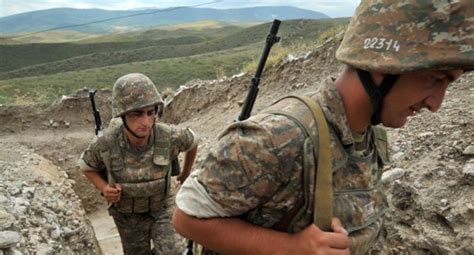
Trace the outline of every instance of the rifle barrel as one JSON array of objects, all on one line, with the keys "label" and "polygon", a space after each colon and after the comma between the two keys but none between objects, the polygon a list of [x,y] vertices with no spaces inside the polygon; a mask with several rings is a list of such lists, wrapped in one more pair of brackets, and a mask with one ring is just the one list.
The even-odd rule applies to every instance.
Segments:
[{"label": "rifle barrel", "polygon": [[262,73],[270,51],[272,46],[279,41],[280,38],[276,36],[281,22],[280,20],[275,19],[270,30],[269,34],[267,35],[266,42],[264,49],[259,61],[256,72],[254,76],[251,81],[251,86],[245,100],[241,113],[238,118],[238,122],[244,120],[250,117],[252,109],[256,99],[259,90],[258,86],[260,81],[260,78]]}]

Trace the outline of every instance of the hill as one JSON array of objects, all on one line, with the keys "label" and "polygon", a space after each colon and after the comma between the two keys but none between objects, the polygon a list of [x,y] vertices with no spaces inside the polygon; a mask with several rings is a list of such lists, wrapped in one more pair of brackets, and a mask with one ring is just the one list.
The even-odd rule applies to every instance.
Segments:
[{"label": "hill", "polygon": [[[130,30],[198,21],[203,20],[215,20],[227,22],[267,22],[275,18],[283,20],[300,18],[311,19],[319,19],[330,18],[323,13],[287,6],[275,6],[273,7],[258,7],[234,9],[223,9],[180,7],[161,9],[133,10],[134,11],[112,11],[96,9],[84,9],[58,8],[24,13],[0,18],[0,33],[7,33],[32,32],[46,30],[59,27],[76,31],[90,33]],[[89,24],[82,26],[77,26],[81,24]],[[109,20],[104,22],[98,21]]]},{"label": "hill", "polygon": [[108,88],[114,83],[116,79],[126,73],[133,72],[141,72],[146,74],[153,79],[159,90],[169,87],[176,88],[190,80],[198,78],[205,79],[214,78],[218,77],[219,73],[239,73],[244,63],[251,62],[260,52],[256,44],[254,48],[239,48],[193,56],[155,60],[140,62],[136,62],[129,64],[119,64],[111,66],[59,73],[55,74],[34,76],[22,78],[17,78],[0,81],[0,104],[5,103],[9,104],[14,103],[19,104],[36,101],[37,102],[51,102],[80,88]]},{"label": "hill", "polygon": [[[236,32],[225,33],[224,28],[217,28],[217,33],[222,36],[214,38],[207,34],[184,36],[180,38],[166,38],[151,41],[113,42],[82,44],[50,44],[6,45],[0,46],[0,53],[11,56],[9,61],[3,63],[7,69],[15,64],[20,65],[35,61],[40,63],[35,65],[18,68],[12,71],[0,73],[0,103],[22,103],[32,101],[51,101],[82,87],[109,87],[117,77],[132,70],[146,73],[155,80],[160,90],[166,87],[176,88],[192,79],[208,79],[219,78],[240,73],[249,62],[256,61],[260,55],[265,37],[268,32],[269,24],[263,24],[243,29],[232,27]],[[311,47],[331,31],[342,30],[348,19],[332,19],[328,20],[293,20],[282,23],[279,34],[282,38],[275,51],[284,54],[287,49],[294,49],[301,46]],[[52,62],[51,58],[65,58]],[[151,34],[156,31],[152,29]]]},{"label": "hill", "polygon": [[159,28],[147,29],[142,29],[138,31],[130,31],[114,32],[100,35],[94,38],[81,40],[75,42],[81,44],[111,42],[129,42],[147,40],[158,40],[166,38],[176,38],[186,36],[201,36],[209,38],[214,38],[224,36],[230,33],[236,32],[245,27],[253,26],[258,24],[242,24],[240,23],[236,24],[211,20],[204,20],[189,23],[185,23],[174,25],[160,26]]},{"label": "hill", "polygon": [[[201,33],[193,29],[194,33],[182,30],[174,31],[153,30],[137,34],[134,41],[127,42],[133,35],[124,34],[114,36],[116,42],[95,43],[87,44],[34,44],[12,45],[0,45],[0,55],[7,59],[0,66],[0,80],[32,76],[87,69],[120,64],[160,59],[187,56],[240,47],[263,41],[268,30],[269,24],[263,24],[243,29],[232,27],[219,28]],[[345,23],[346,19],[329,19],[327,20],[293,20],[282,23],[279,34],[282,38],[282,43],[288,44],[304,40],[317,40],[322,32],[331,28]],[[154,34],[160,35],[163,39],[157,40],[148,40],[152,38],[160,38]],[[216,38],[210,35],[221,36]],[[180,34],[180,37],[172,37]]]},{"label": "hill", "polygon": [[123,51],[151,47],[156,46],[190,44],[208,40],[210,37],[194,36],[183,36],[179,37],[173,37],[156,40],[146,40],[127,42],[115,42],[93,43],[87,44],[83,43],[79,44],[71,43],[22,44],[4,45],[0,45],[0,55],[5,61],[0,62],[0,72],[7,72],[13,70],[45,63],[49,63],[79,56],[97,53],[107,53]]},{"label": "hill", "polygon": [[[84,33],[75,31],[65,30],[55,30],[53,31],[49,31],[40,33],[32,34],[25,32],[17,34],[16,37],[9,37],[11,41],[17,44],[40,43],[53,43],[72,42],[94,38],[99,36],[102,34]],[[0,44],[4,44],[4,43],[0,41]]]}]

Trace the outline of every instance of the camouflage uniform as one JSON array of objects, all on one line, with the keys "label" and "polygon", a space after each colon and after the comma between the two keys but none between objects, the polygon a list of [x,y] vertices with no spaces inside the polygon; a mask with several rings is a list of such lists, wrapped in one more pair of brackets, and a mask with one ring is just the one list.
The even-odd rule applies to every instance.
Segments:
[{"label": "camouflage uniform", "polygon": [[[303,179],[304,155],[310,155],[311,148],[305,147],[306,139],[298,125],[289,118],[275,114],[261,113],[245,121],[231,125],[217,145],[210,153],[201,168],[188,178],[177,195],[177,206],[186,214],[200,218],[219,217],[239,217],[252,224],[275,229],[282,218],[308,193],[304,190],[314,191],[314,172],[309,174],[311,178]],[[472,0],[448,0],[430,1],[408,0],[362,0],[350,24],[336,55],[337,59],[354,68],[370,99],[373,109],[372,123],[380,123],[380,114],[384,98],[395,83],[399,74],[420,70],[474,70],[474,5]],[[331,130],[331,144],[333,163],[334,216],[340,218],[344,227],[350,232],[351,254],[364,254],[376,239],[382,224],[382,216],[387,206],[385,197],[380,188],[381,168],[388,158],[385,131],[370,125],[362,137],[352,134],[347,123],[347,117],[340,96],[332,85],[326,85],[314,99],[320,103]],[[299,231],[312,222],[313,204],[313,194],[309,194],[307,202],[285,230],[291,233]],[[318,131],[307,109],[297,102],[286,100],[270,108],[297,114],[308,123],[312,133]],[[380,84],[375,85],[368,71],[394,75],[386,75]],[[313,161],[308,163],[310,170],[317,163]]]},{"label": "camouflage uniform", "polygon": [[[173,196],[170,191],[171,159],[176,157],[180,153],[192,148],[197,144],[197,139],[192,131],[186,128],[179,128],[161,123],[155,123],[147,145],[143,148],[138,149],[130,143],[124,130],[125,126],[119,119],[114,119],[113,123],[105,130],[104,135],[93,141],[81,156],[80,165],[82,170],[89,171],[98,171],[103,176],[107,176],[109,183],[117,183],[122,186],[121,199],[110,207],[109,211],[117,226],[122,242],[124,254],[150,254],[150,240],[153,240],[154,250],[159,254],[171,254],[183,249],[184,241],[180,236],[176,234],[170,223],[173,207]],[[114,93],[123,89],[128,97],[118,97],[124,101],[115,100],[114,107],[114,117],[120,117],[126,112],[157,104],[161,100],[153,84],[146,76],[139,74],[132,74],[120,78],[114,87]],[[134,105],[130,106],[127,100],[132,101]],[[144,93],[137,93],[135,97],[133,96],[136,91]]]},{"label": "camouflage uniform", "polygon": [[[202,167],[188,178],[177,195],[177,206],[186,214],[201,218],[216,217],[240,217],[250,223],[268,228],[275,228],[278,223],[305,195],[305,189],[309,190],[309,200],[285,230],[291,233],[297,232],[312,223],[313,219],[315,172],[310,173],[308,180],[303,180],[303,157],[311,155],[312,148],[304,149],[305,137],[298,125],[287,117],[266,113],[260,113],[243,122],[233,124],[227,129],[217,145],[209,154]],[[385,198],[380,190],[380,179],[383,162],[387,160],[387,144],[382,132],[376,136],[373,128],[369,128],[363,136],[356,142],[348,126],[346,115],[341,99],[330,79],[318,94],[311,95],[313,99],[319,102],[331,127],[331,145],[333,161],[334,216],[340,218],[345,228],[350,232],[352,254],[363,254],[376,239],[382,224],[382,215],[387,206]],[[301,119],[308,123],[311,130],[318,130],[307,108],[294,99],[274,104],[269,110],[283,110],[287,112],[300,113]],[[308,169],[314,169],[316,163],[310,156]]]}]

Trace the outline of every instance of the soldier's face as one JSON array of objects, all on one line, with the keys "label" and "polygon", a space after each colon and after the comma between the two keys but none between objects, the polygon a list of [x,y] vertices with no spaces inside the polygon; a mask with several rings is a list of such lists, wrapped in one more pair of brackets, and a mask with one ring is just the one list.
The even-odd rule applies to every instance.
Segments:
[{"label": "soldier's face", "polygon": [[150,135],[153,125],[155,121],[156,111],[154,106],[149,106],[151,107],[147,107],[134,111],[130,112],[125,115],[128,127],[136,134],[141,137],[147,137]]},{"label": "soldier's face", "polygon": [[396,128],[402,127],[406,122],[408,117],[416,115],[421,109],[426,108],[432,112],[436,112],[440,107],[445,95],[448,85],[460,77],[464,71],[462,70],[450,70],[448,71],[419,71],[410,73],[402,74],[385,98],[381,114],[381,119],[384,126]]}]

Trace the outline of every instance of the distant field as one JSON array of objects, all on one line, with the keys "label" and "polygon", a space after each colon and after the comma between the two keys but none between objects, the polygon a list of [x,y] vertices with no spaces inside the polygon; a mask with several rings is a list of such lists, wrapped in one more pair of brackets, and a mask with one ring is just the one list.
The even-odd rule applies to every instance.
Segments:
[{"label": "distant field", "polygon": [[[6,72],[35,65],[74,58],[94,54],[110,54],[110,53],[149,47],[156,47],[168,45],[173,45],[190,44],[204,41],[210,39],[197,36],[184,36],[177,38],[173,37],[156,40],[147,40],[128,42],[112,42],[100,43],[82,44],[68,43],[46,44],[38,44],[0,45],[0,56],[8,61],[0,61],[0,72]],[[91,62],[92,68],[95,63]]]},{"label": "distant field", "polygon": [[[95,88],[110,87],[117,78],[129,72],[141,72],[150,76],[161,90],[166,87],[175,88],[192,79],[213,79],[238,73],[249,63],[259,58],[270,24],[262,24],[246,28],[224,25],[207,21],[196,24],[189,24],[174,30],[169,26],[166,30],[160,29],[122,34],[113,34],[96,37],[74,43],[59,43],[11,44],[9,39],[3,46],[0,38],[0,103],[20,103],[36,101],[47,102],[54,100],[64,94],[69,94],[83,87]],[[283,22],[279,34],[282,39],[279,47],[285,48],[284,52],[303,47],[309,48],[313,47],[326,37],[344,29],[349,19],[330,19],[326,20],[295,20]],[[210,29],[205,29],[206,24]]]},{"label": "distant field", "polygon": [[0,81],[0,103],[4,104],[9,103],[40,102],[50,102],[58,98],[62,95],[68,95],[81,88],[110,88],[117,78],[127,73],[136,72],[140,72],[145,74],[153,80],[160,91],[167,87],[175,88],[180,85],[184,85],[187,81],[198,78],[203,79],[215,79],[223,73],[229,75],[239,73],[245,63],[252,61],[259,54],[259,50],[255,47],[247,47],[218,52],[213,52],[208,54],[162,60],[158,60],[117,65],[106,67],[71,72],[67,72],[51,75],[12,79]]},{"label": "distant field", "polygon": [[56,30],[40,33],[24,33],[16,34],[11,40],[10,44],[16,44],[37,43],[56,43],[73,42],[81,40],[84,40],[100,36],[100,34],[80,33],[82,32],[63,30]]}]

